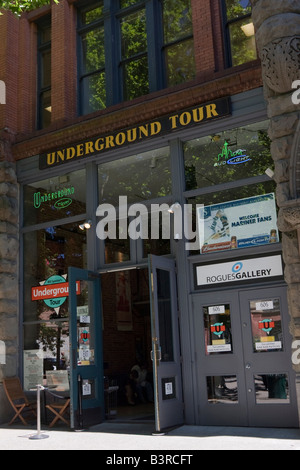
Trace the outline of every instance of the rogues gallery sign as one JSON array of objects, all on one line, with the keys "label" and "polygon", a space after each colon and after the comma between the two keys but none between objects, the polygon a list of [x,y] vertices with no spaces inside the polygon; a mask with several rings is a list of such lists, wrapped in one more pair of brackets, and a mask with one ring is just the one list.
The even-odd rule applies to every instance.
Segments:
[{"label": "rogues gallery sign", "polygon": [[75,159],[83,158],[95,155],[154,137],[167,134],[174,131],[193,126],[198,124],[229,115],[230,113],[230,99],[227,97],[186,110],[167,116],[158,119],[144,124],[118,131],[114,133],[97,137],[86,141],[77,143],[64,148],[51,151],[45,154],[40,155],[39,166],[41,170],[66,163]]}]

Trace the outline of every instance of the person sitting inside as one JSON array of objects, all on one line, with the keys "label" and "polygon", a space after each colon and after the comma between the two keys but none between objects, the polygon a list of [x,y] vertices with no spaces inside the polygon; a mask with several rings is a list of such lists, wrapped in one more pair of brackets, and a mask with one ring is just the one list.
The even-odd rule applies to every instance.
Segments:
[{"label": "person sitting inside", "polygon": [[147,367],[145,363],[144,363],[140,365],[138,365],[138,364],[132,367],[131,372],[136,372],[137,374],[135,388],[136,386],[136,390],[137,396],[138,398],[141,403],[146,403],[147,401],[153,403],[153,389],[151,384],[149,380],[148,379],[148,372]]}]

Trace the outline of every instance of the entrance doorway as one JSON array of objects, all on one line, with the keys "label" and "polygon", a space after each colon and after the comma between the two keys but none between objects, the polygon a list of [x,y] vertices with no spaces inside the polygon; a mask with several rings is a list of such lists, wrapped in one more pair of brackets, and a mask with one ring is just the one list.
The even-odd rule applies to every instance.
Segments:
[{"label": "entrance doorway", "polygon": [[70,314],[71,332],[70,340],[71,374],[71,393],[72,427],[76,425],[76,416],[80,416],[80,426],[84,421],[84,415],[90,411],[93,419],[95,409],[99,417],[105,414],[106,419],[133,420],[153,420],[157,431],[183,423],[183,406],[179,328],[175,266],[175,260],[163,257],[149,256],[149,270],[135,268],[100,274],[69,267]]},{"label": "entrance doorway", "polygon": [[227,290],[199,295],[193,298],[196,342],[199,409],[198,424],[205,425],[252,426],[275,427],[299,427],[295,379],[291,359],[291,339],[288,328],[289,321],[285,286],[278,286],[274,288],[255,288],[240,290]]},{"label": "entrance doorway", "polygon": [[105,273],[101,275],[103,323],[103,348],[105,401],[106,409],[106,420],[132,421],[134,422],[154,420],[154,406],[152,366],[150,354],[151,348],[151,331],[149,281],[148,268],[144,269],[136,269]]}]

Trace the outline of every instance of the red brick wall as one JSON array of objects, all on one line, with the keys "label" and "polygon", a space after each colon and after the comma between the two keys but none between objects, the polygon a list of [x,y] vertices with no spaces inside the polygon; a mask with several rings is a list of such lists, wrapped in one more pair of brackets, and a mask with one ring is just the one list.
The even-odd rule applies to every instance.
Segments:
[{"label": "red brick wall", "polygon": [[76,9],[66,1],[62,1],[57,5],[53,5],[52,12],[52,42],[51,46],[52,62],[52,72],[51,79],[52,89],[51,93],[52,107],[52,122],[62,122],[67,120],[76,116],[76,96],[77,74],[76,51]]},{"label": "red brick wall", "polygon": [[19,22],[11,12],[0,17],[0,79],[4,81],[6,86],[6,105],[0,105],[0,128],[8,128],[15,131],[17,130],[18,102],[17,97],[18,84],[19,54],[18,40],[19,34]]},{"label": "red brick wall", "polygon": [[7,107],[0,107],[0,128],[7,126],[16,134],[16,143],[13,148],[14,159],[21,159],[78,141],[102,134],[135,125],[153,118],[224,96],[239,93],[262,85],[261,70],[259,62],[231,69],[224,69],[223,37],[222,33],[219,0],[191,0],[192,5],[196,69],[196,79],[192,82],[170,89],[163,90],[137,99],[125,105],[122,103],[89,116],[77,117],[76,15],[76,9],[73,0],[61,0],[59,5],[52,3],[51,9],[52,15],[52,121],[51,127],[40,131],[36,131],[36,80],[37,72],[36,31],[35,22],[41,15],[50,13],[50,6],[25,15],[19,20],[9,13],[0,18],[0,73],[8,83]]}]

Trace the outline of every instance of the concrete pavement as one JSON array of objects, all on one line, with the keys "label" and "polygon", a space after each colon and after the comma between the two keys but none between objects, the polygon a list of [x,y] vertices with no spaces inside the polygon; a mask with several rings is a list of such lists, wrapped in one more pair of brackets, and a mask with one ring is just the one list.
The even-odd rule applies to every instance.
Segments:
[{"label": "concrete pavement", "polygon": [[183,426],[171,431],[164,435],[153,435],[153,424],[131,424],[112,422],[107,422],[80,432],[75,432],[60,427],[49,429],[42,427],[42,433],[47,435],[48,439],[32,440],[28,438],[36,433],[36,427],[8,426],[0,426],[0,450],[103,450],[105,455],[110,456],[116,455],[113,451],[136,451],[131,454],[136,455],[138,451],[194,451],[194,456],[198,455],[196,451],[209,450],[300,450],[300,429],[236,428],[230,427],[221,427]]}]

